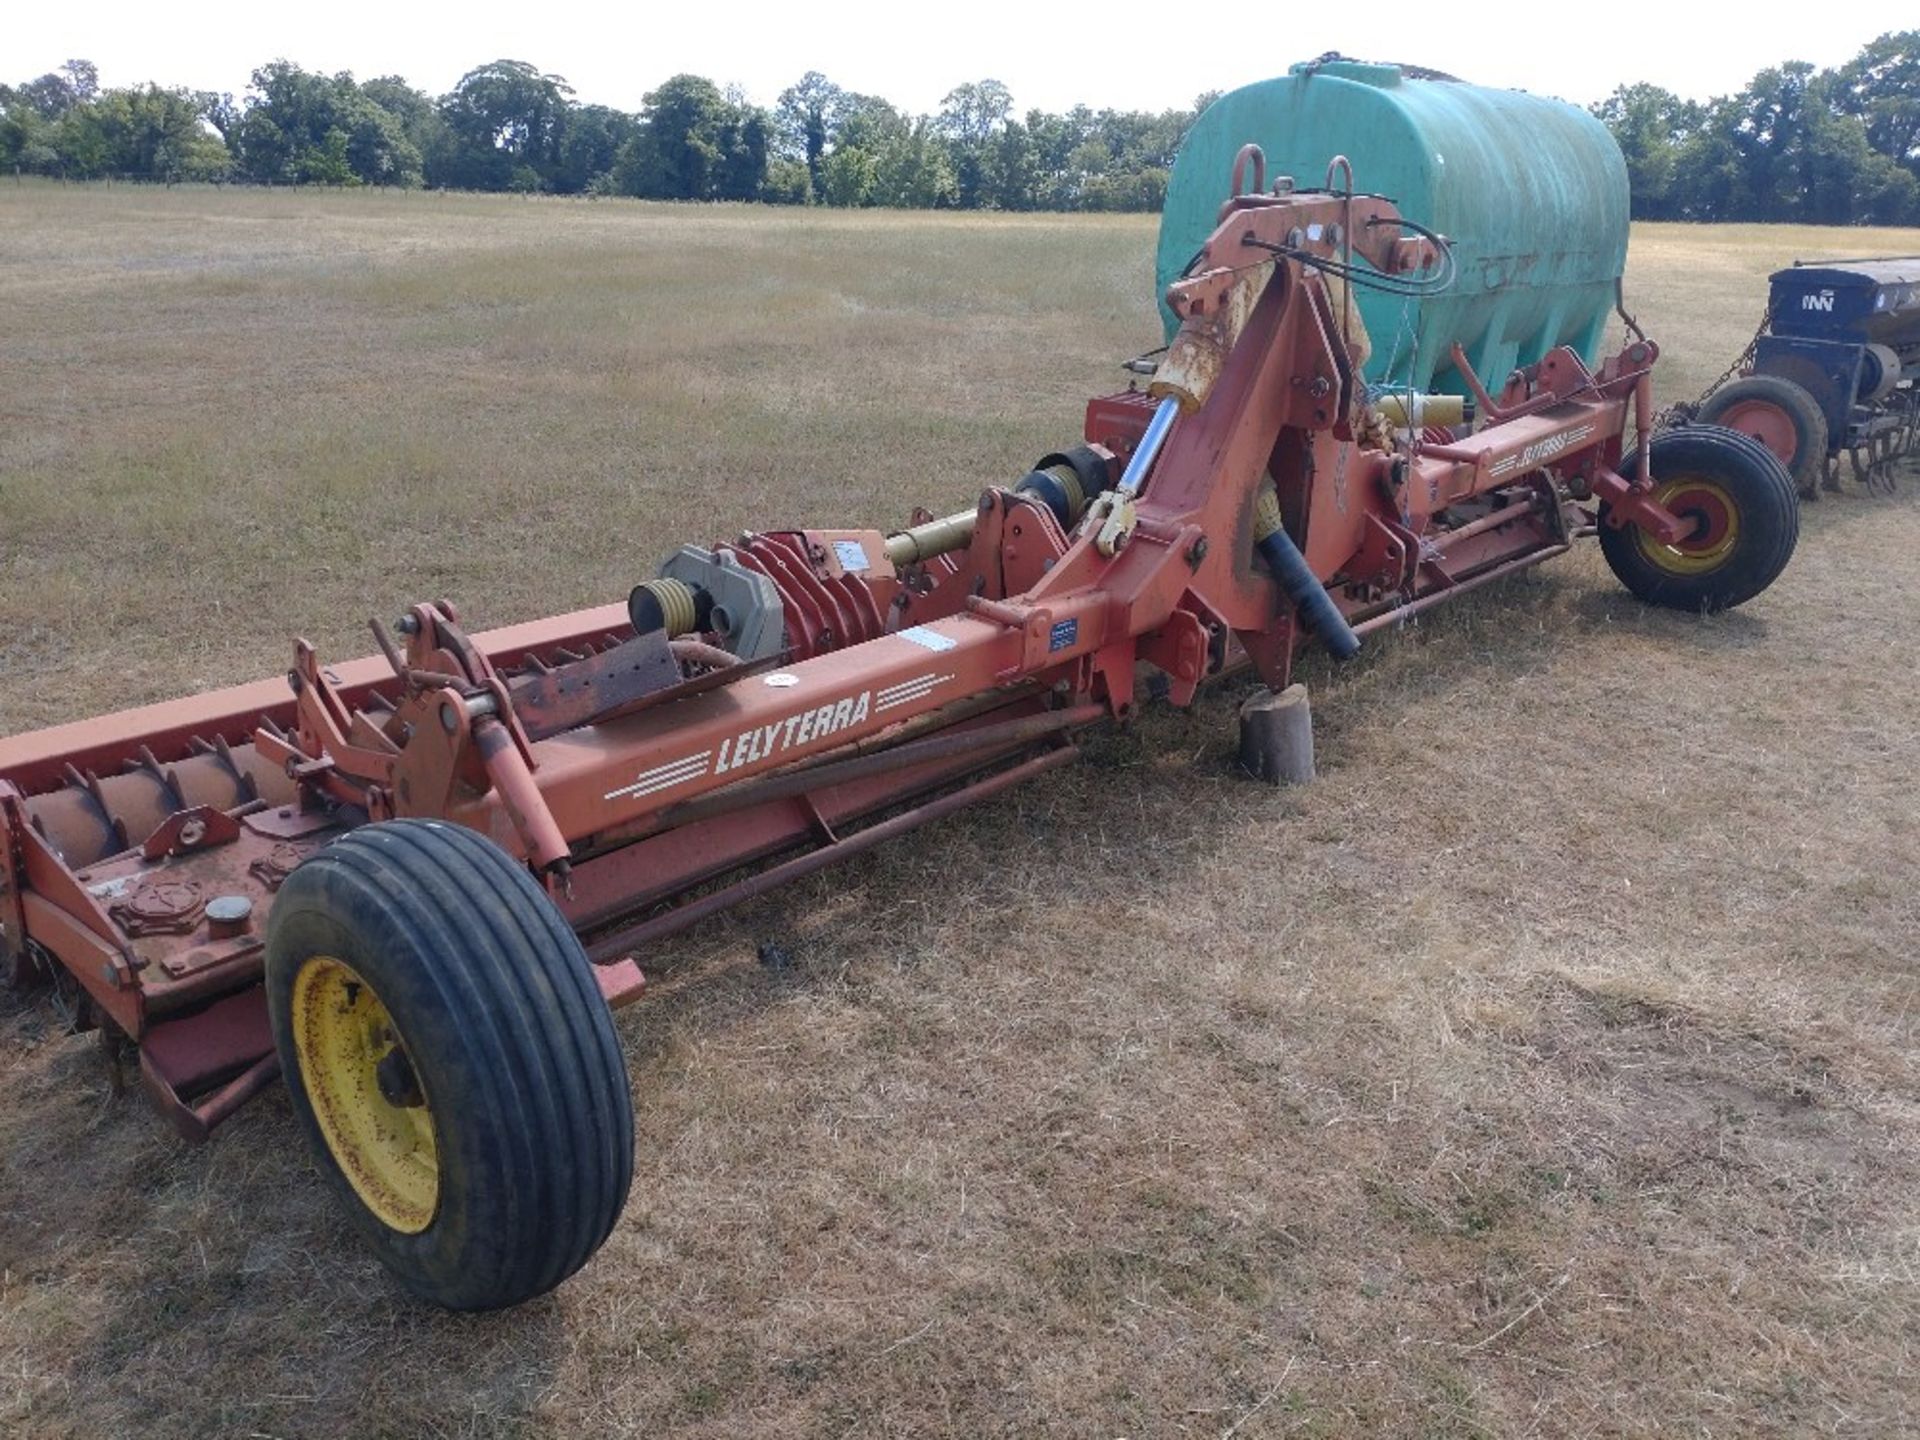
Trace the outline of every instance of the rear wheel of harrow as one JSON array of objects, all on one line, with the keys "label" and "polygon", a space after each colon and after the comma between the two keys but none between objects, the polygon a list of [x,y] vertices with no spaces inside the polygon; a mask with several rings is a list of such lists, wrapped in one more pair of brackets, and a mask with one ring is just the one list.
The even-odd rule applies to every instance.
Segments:
[{"label": "rear wheel of harrow", "polygon": [[434,1303],[462,1310],[501,1308],[538,1296],[577,1271],[605,1240],[627,1197],[633,1162],[632,1099],[612,1020],[577,937],[524,868],[474,831],[441,822],[402,819],[358,828],[301,864],[282,886],[273,907],[265,961],[270,1017],[294,1112],[317,1158],[359,1229],[406,1287]]},{"label": "rear wheel of harrow", "polygon": [[[1765,590],[1786,567],[1797,541],[1799,517],[1792,482],[1776,458],[1755,441],[1726,429],[1703,425],[1670,430],[1652,439],[1649,459],[1655,499],[1674,514],[1695,523],[1690,536],[1670,546],[1634,525],[1614,527],[1603,514],[1598,536],[1607,561],[1620,581],[1642,601],[1675,609],[1714,612],[1740,604]],[[1621,474],[1632,476],[1638,463],[1631,454],[1621,462]]]},{"label": "rear wheel of harrow", "polygon": [[1824,412],[1805,387],[1777,376],[1755,375],[1736,380],[1715,392],[1700,408],[1697,421],[1729,428],[1758,441],[1784,465],[1800,493],[1810,498],[1816,496],[1823,477],[1829,442],[1829,430]]}]

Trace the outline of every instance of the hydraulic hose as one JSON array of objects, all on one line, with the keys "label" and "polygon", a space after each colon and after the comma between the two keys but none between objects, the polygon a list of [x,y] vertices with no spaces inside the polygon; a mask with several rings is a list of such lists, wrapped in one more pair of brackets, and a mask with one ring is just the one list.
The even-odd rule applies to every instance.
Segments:
[{"label": "hydraulic hose", "polygon": [[1317,633],[1336,660],[1344,661],[1353,657],[1361,648],[1361,641],[1284,528],[1273,492],[1263,492],[1256,510],[1256,546],[1285,593],[1313,631]]}]

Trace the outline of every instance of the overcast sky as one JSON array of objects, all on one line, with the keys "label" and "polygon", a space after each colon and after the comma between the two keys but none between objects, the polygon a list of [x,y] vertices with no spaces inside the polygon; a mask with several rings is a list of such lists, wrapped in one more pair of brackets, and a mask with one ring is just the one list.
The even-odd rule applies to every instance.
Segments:
[{"label": "overcast sky", "polygon": [[[851,90],[876,94],[911,112],[931,112],[958,83],[992,77],[1010,86],[1018,109],[1161,109],[1188,104],[1197,94],[1266,78],[1327,51],[1425,65],[1483,85],[1525,89],[1588,104],[1625,82],[1647,80],[1700,100],[1738,89],[1756,70],[1791,58],[1835,66],[1893,24],[1819,6],[1820,23],[1782,26],[1748,5],[1630,0],[1581,13],[1513,7],[1479,10],[1258,3],[1247,8],[1006,0],[965,0],[951,4],[733,3],[695,0],[615,6],[473,0],[454,5],[336,0],[326,4],[267,4],[209,0],[183,6],[99,0],[76,9],[23,2],[10,7],[0,54],[0,81],[25,81],[71,58],[93,59],[109,87],[155,82],[241,94],[254,67],[279,56],[327,73],[347,69],[360,78],[396,73],[436,96],[478,64],[499,58],[522,59],[570,81],[579,100],[633,111],[661,80],[683,71],[738,85],[763,105],[810,68]],[[1406,16],[1407,39],[1394,35],[1394,17]]]}]

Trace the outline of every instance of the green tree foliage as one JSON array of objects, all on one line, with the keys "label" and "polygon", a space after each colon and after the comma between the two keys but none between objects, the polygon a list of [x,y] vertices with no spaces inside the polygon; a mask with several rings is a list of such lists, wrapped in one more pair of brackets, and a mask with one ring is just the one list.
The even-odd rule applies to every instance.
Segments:
[{"label": "green tree foliage", "polygon": [[44,141],[45,123],[32,106],[21,98],[15,87],[0,84],[0,166],[11,173],[32,172],[50,172],[60,157]]},{"label": "green tree foliage", "polygon": [[92,103],[98,96],[97,71],[91,62],[76,60],[17,87],[0,86],[0,164],[16,172],[66,174],[72,167],[70,160],[59,148],[60,125],[73,110]]},{"label": "green tree foliage", "polygon": [[958,203],[965,208],[983,208],[990,204],[997,186],[994,171],[994,141],[1012,113],[1012,96],[1004,83],[989,79],[956,87],[944,98],[937,122],[940,132],[949,142],[958,188]]},{"label": "green tree foliage", "polygon": [[933,209],[957,205],[959,188],[951,144],[934,117],[907,117],[886,101],[877,97],[847,93],[842,96],[832,131],[832,147],[823,160],[821,185],[813,197],[830,205]]},{"label": "green tree foliage", "polygon": [[76,107],[93,103],[100,93],[97,68],[88,60],[69,60],[58,70],[24,83],[13,93],[18,102],[31,109],[47,122],[58,121]]},{"label": "green tree foliage", "polygon": [[1658,87],[1641,84],[1622,86],[1593,109],[1618,140],[1627,163],[1636,218],[1848,224],[1907,224],[1920,222],[1920,30],[1882,35],[1846,65],[1825,73],[1797,60],[1761,70],[1740,92],[1701,104],[1685,101]]},{"label": "green tree foliage", "polygon": [[560,142],[558,163],[551,176],[551,188],[560,193],[575,194],[605,187],[604,180],[612,172],[621,148],[638,134],[640,126],[636,116],[604,106],[588,105],[571,110]]},{"label": "green tree foliage", "polygon": [[761,186],[760,198],[764,203],[805,205],[812,196],[811,181],[804,162],[775,154],[769,157],[767,172]]},{"label": "green tree foliage", "polygon": [[849,98],[856,100],[818,71],[808,71],[797,83],[780,94],[774,112],[774,135],[780,157],[803,162],[808,174],[809,198],[824,194],[827,150],[844,115]]},{"label": "green tree foliage", "polygon": [[1920,29],[1882,35],[1864,47],[1860,55],[1837,71],[1830,97],[1837,111],[1862,119],[1870,149],[1920,174]]},{"label": "green tree foliage", "polygon": [[825,160],[823,179],[823,198],[827,204],[838,207],[866,206],[874,202],[878,168],[874,151],[857,145],[841,145]]},{"label": "green tree foliage", "polygon": [[[1059,116],[1031,110],[1023,126],[1031,148],[1035,178],[1030,208],[1066,210],[1132,210],[1161,208],[1173,159],[1187,130],[1210,97],[1202,96],[1203,104],[1195,109],[1158,112],[1093,111],[1083,105]],[[1003,208],[1017,208],[1010,199],[1002,199]]]},{"label": "green tree foliage", "polygon": [[[468,72],[438,106],[452,142],[440,158],[440,169],[429,177],[435,185],[479,189],[553,189],[562,171],[562,151],[570,113],[571,89],[560,76],[542,73],[526,62],[501,59]],[[537,183],[528,183],[528,171]]]},{"label": "green tree foliage", "polygon": [[92,63],[70,60],[62,68],[17,87],[0,87],[0,164],[11,170],[78,179],[114,177],[167,182],[218,179],[228,173],[228,153],[222,141],[201,121],[205,97],[155,85],[102,92]]},{"label": "green tree foliage", "polygon": [[949,148],[929,116],[902,122],[877,157],[875,188],[871,203],[900,208],[925,209],[947,208],[959,204],[960,186]]},{"label": "green tree foliage", "polygon": [[[94,65],[82,59],[0,91],[0,169],[68,178],[240,179],[271,183],[415,185],[564,194],[621,194],[665,200],[1009,210],[1158,210],[1174,159],[1187,128],[1220,94],[1205,92],[1189,107],[1160,112],[1073,109],[1015,116],[1008,88],[992,78],[956,86],[933,115],[914,116],[809,70],[766,111],[699,75],[677,74],[646,96],[639,114],[576,102],[565,79],[506,58],[468,71],[449,94],[435,99],[394,75],[357,83],[351,74],[323,75],[279,59],[255,72],[245,97],[148,87],[102,91]],[[1696,103],[1650,84],[1626,84],[1592,108],[1622,146],[1637,218],[1894,225],[1920,223],[1920,29],[1885,33],[1833,71],[1794,61],[1763,69],[1738,93]]]},{"label": "green tree foliage", "polygon": [[1038,208],[1038,196],[1041,178],[1034,141],[1026,126],[1010,119],[993,141],[987,170],[990,178],[989,201],[997,210],[1028,211]]},{"label": "green tree foliage", "polygon": [[423,158],[399,117],[364,91],[347,72],[332,76],[306,71],[283,58],[253,72],[252,87],[236,122],[231,116],[231,103],[222,96],[206,107],[207,118],[227,135],[241,175],[263,183],[418,185],[423,179]]},{"label": "green tree foliage", "polygon": [[621,193],[650,198],[682,200],[757,200],[766,177],[773,125],[767,114],[722,91],[706,78],[684,74],[673,77],[645,97],[642,123],[637,133],[622,146],[614,168],[613,187]]},{"label": "green tree foliage", "polygon": [[838,207],[894,204],[881,187],[882,164],[894,159],[894,152],[908,141],[910,126],[892,105],[877,97],[839,93],[831,134],[834,149],[822,160],[820,181],[813,190],[813,199]]},{"label": "green tree foliage", "polygon": [[62,122],[64,127],[88,126],[96,132],[87,148],[104,159],[105,172],[134,178],[166,181],[214,179],[225,175],[229,163],[226,149],[201,123],[199,98],[184,89],[165,89],[149,84],[145,88],[106,91],[90,104],[75,107]]},{"label": "green tree foliage", "polygon": [[362,82],[359,88],[362,96],[392,117],[405,140],[419,158],[421,178],[426,183],[434,183],[435,172],[449,164],[455,142],[435,100],[397,76],[381,76]]},{"label": "green tree foliage", "polygon": [[722,178],[721,198],[737,200],[760,199],[771,151],[773,124],[771,116],[763,110],[736,101],[736,126],[729,145]]},{"label": "green tree foliage", "polygon": [[1681,153],[1689,137],[1701,127],[1702,108],[1655,85],[1642,83],[1622,87],[1595,108],[1595,113],[1612,132],[1625,158],[1636,211],[1642,218],[1662,219],[1681,218],[1678,209]]}]

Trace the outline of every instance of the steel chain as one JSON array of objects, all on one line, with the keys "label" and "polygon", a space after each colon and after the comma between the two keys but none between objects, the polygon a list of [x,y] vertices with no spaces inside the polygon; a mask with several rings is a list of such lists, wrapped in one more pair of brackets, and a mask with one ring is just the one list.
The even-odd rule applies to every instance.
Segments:
[{"label": "steel chain", "polygon": [[1767,332],[1771,321],[1772,309],[1771,300],[1764,309],[1758,325],[1752,336],[1735,360],[1691,402],[1677,402],[1656,413],[1652,428],[1653,433],[1657,434],[1675,425],[1692,423],[1701,407],[1720,388],[1748,366],[1757,349],[1758,340]]}]

